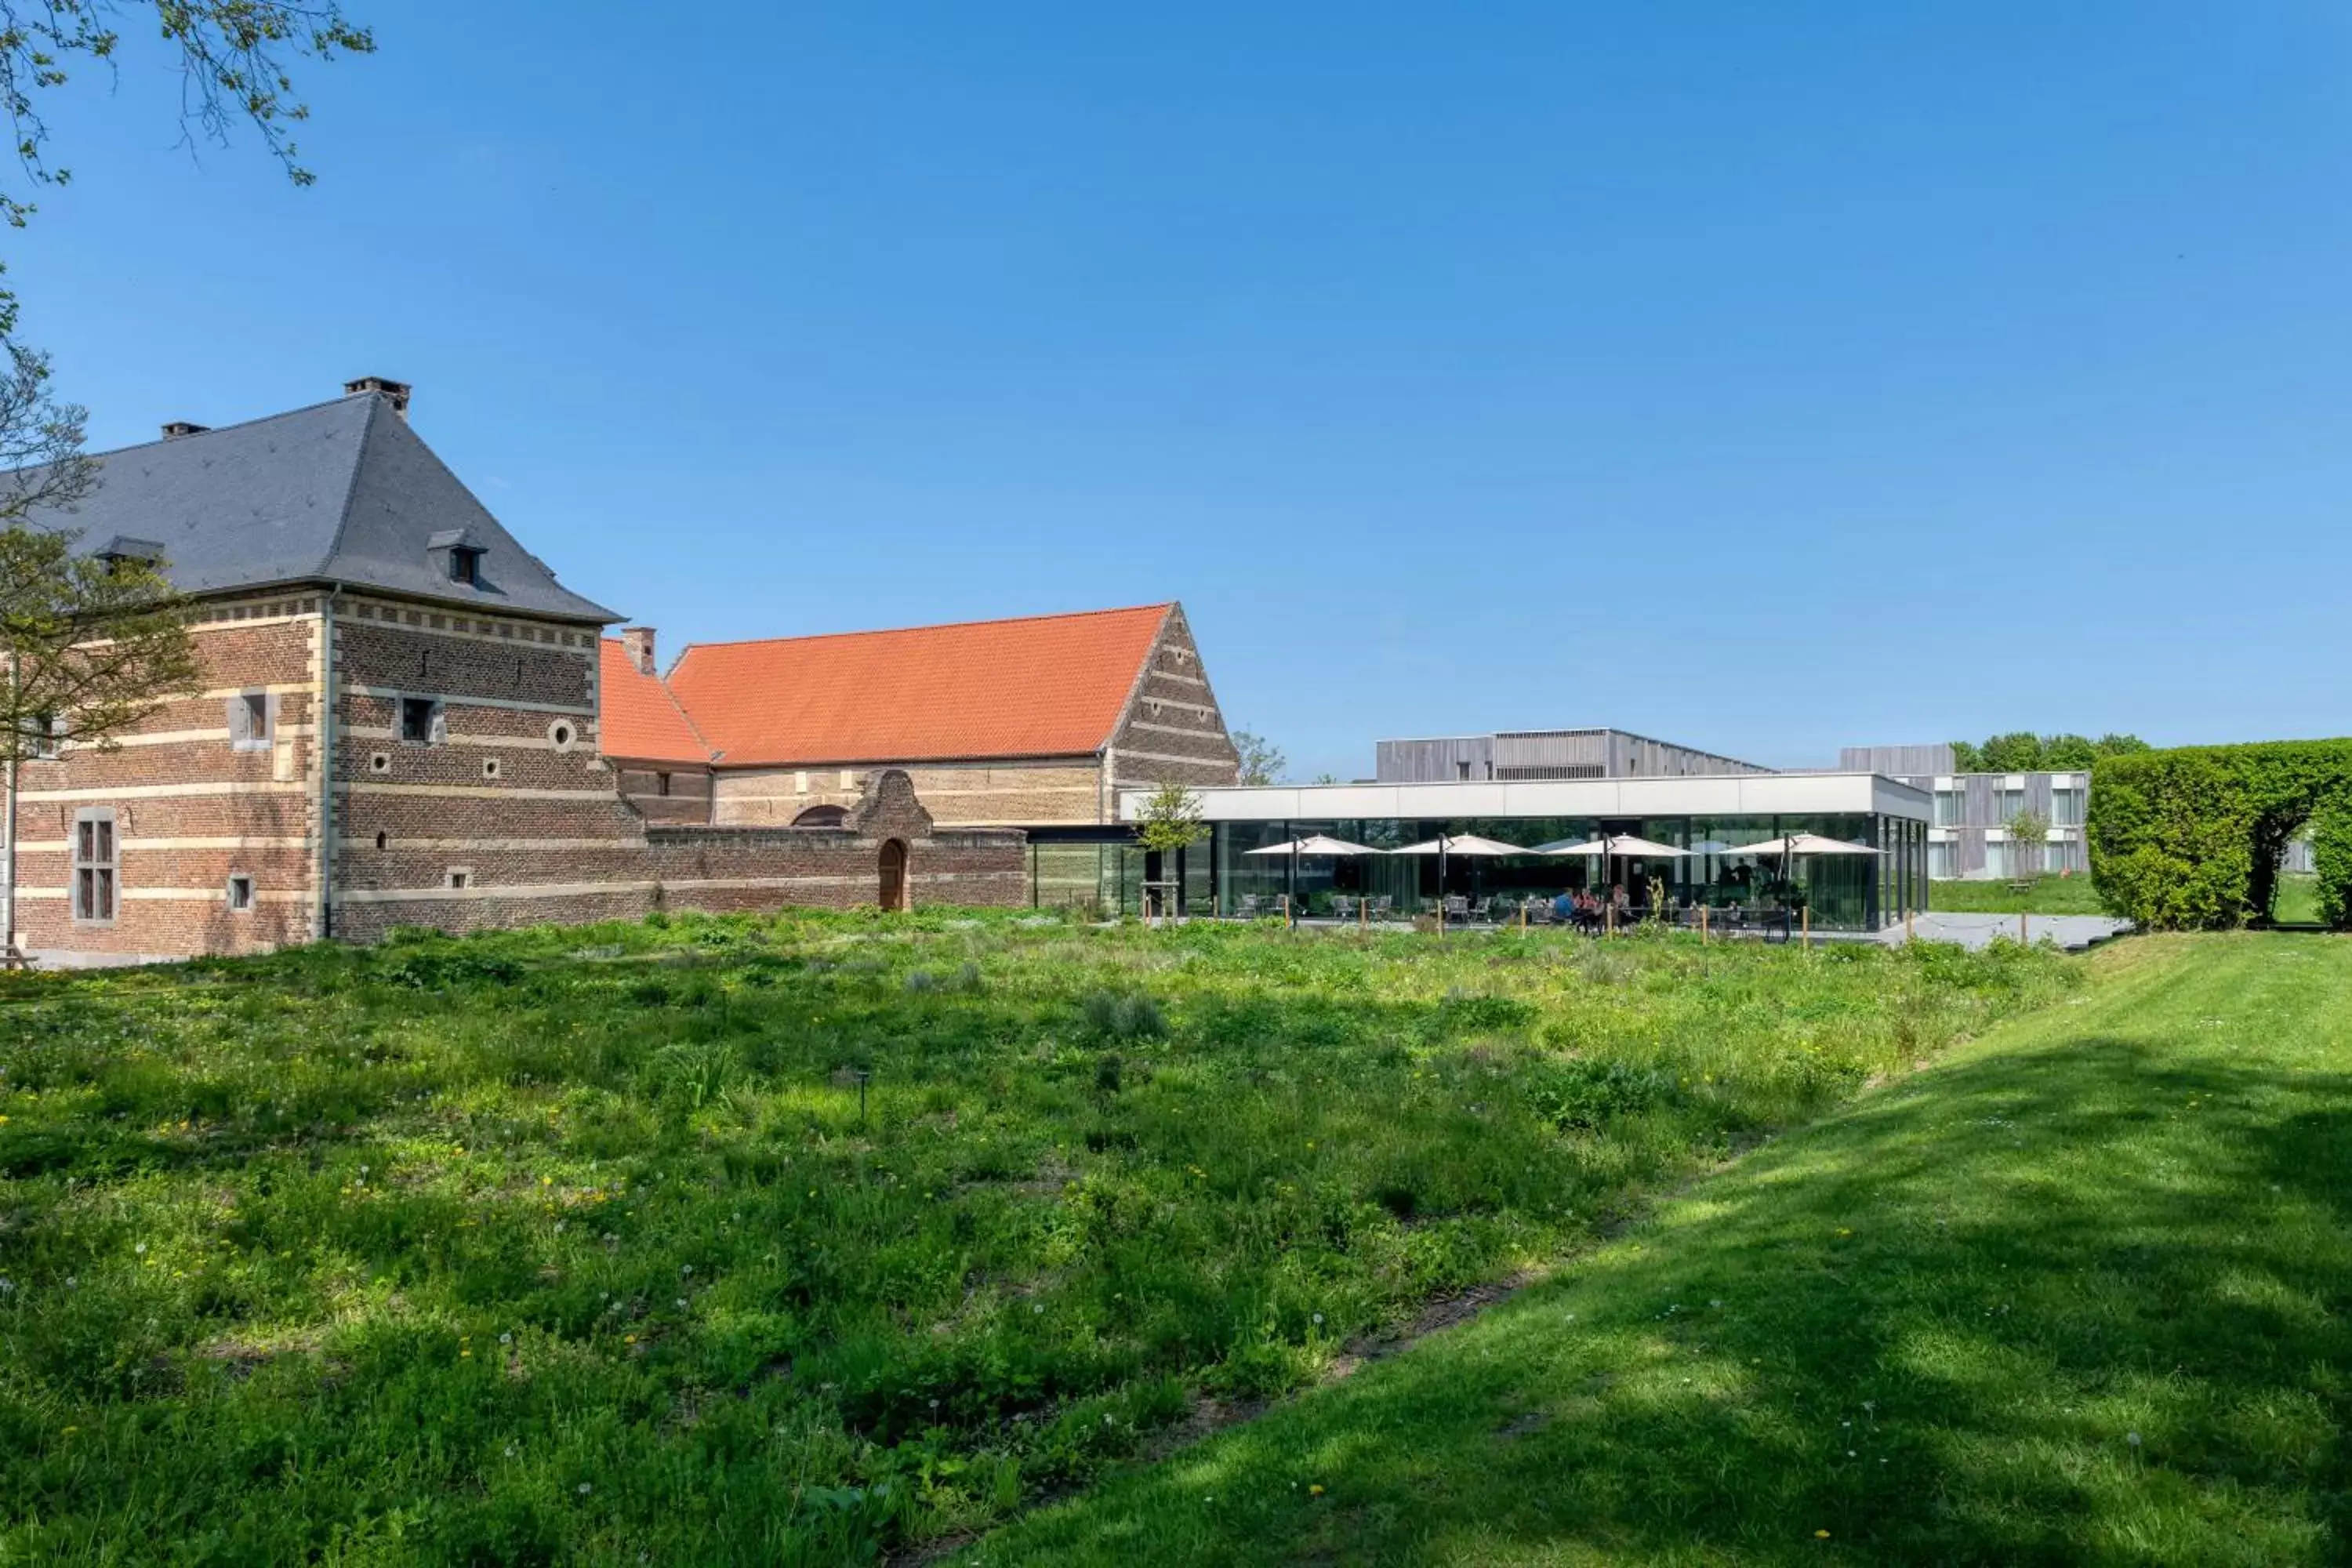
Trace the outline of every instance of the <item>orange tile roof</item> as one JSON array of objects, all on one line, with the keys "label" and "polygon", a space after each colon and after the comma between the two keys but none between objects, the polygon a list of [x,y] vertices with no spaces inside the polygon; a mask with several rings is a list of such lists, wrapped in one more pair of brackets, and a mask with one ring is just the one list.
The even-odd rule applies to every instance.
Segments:
[{"label": "orange tile roof", "polygon": [[599,747],[604,755],[638,760],[709,763],[710,750],[657,676],[642,673],[619,639],[601,638],[599,692]]},{"label": "orange tile roof", "polygon": [[1107,745],[1171,606],[1163,604],[1124,609],[879,631],[688,647],[670,673],[669,689],[727,766],[1087,754]]}]

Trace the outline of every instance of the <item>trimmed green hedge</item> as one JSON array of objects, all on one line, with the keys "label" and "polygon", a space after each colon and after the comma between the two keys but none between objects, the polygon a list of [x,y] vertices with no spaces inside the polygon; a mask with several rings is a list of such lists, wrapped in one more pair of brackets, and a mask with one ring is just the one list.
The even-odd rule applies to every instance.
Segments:
[{"label": "trimmed green hedge", "polygon": [[2336,929],[2352,929],[2352,739],[2171,749],[2102,758],[2094,768],[2086,837],[2092,872],[2103,903],[2111,911],[2151,930],[2232,929],[2272,908],[2279,860],[2289,839],[2307,823],[2314,831],[2322,915]]}]

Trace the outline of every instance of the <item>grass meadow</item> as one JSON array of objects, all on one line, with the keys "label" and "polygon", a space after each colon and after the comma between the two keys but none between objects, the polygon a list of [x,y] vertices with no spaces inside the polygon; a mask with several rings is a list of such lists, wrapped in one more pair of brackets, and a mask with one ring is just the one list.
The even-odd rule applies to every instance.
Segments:
[{"label": "grass meadow", "polygon": [[1696,1184],[1643,1224],[1472,1321],[1068,1505],[1038,1512],[971,1551],[971,1564],[1411,1563],[1507,1568],[1709,1563],[2321,1565],[2352,1561],[2352,943],[2338,937],[2250,934],[2133,939],[2082,960],[2092,983],[2060,1005],[2010,1023],[1838,1114]]},{"label": "grass meadow", "polygon": [[[0,982],[0,1562],[852,1563],[967,1538],[1152,1452],[1212,1412],[1302,1390],[1435,1301],[1601,1246],[1669,1187],[1990,1027],[2073,997],[2084,969],[2048,952],[1699,947],[1685,938],[1360,937],[1201,925],[1153,931],[929,914],[677,920]],[[1702,1303],[1730,1256],[1655,1273],[1659,1238],[1606,1254],[1626,1294],[1577,1309],[1619,1339],[1520,1312],[1496,1346],[1555,1338],[1583,1360],[1565,1395],[1617,1413],[1685,1353],[1715,1389],[1780,1387],[1723,1359],[1766,1284],[1746,1280],[1728,1316]],[[1836,1289],[1934,1205],[1834,1236],[1815,1221],[1877,1213],[1859,1133],[1845,1133],[1818,1212],[1757,1234],[1755,1258],[1826,1320],[1814,1355],[1853,1355]],[[1401,1494],[1423,1462],[1399,1452],[1359,1468],[1286,1458],[1256,1476],[1268,1505],[1304,1510],[1308,1467],[1333,1489],[1325,1514],[1272,1512],[1229,1538],[1242,1562],[1292,1528],[1388,1552],[1410,1531]],[[2017,1088],[1976,1090],[2055,1153],[2057,1076],[2121,1061],[2119,1046]],[[1007,1552],[1128,1556],[1132,1538],[1051,1514]],[[1248,1472],[1297,1440],[1305,1402],[1263,1435],[1167,1464]],[[2283,1405],[2237,1417],[2291,1448],[2312,1411]],[[1695,1418],[1667,1447],[1669,1474],[1725,1434]],[[1198,1508],[1140,1479],[1110,1508]],[[2162,1432],[2164,1369],[2138,1363],[2150,1432]],[[1493,1483],[1482,1473],[1433,1500],[1440,1524]],[[1820,1365],[1822,1416],[1864,1368]],[[1937,1147],[1916,1095],[1884,1113],[1917,1123],[1914,1156]],[[2028,1300],[2023,1274],[1970,1285],[1988,1302]],[[2290,1317],[2308,1308],[2249,1275],[2261,1310]],[[1759,1225],[1786,1165],[1731,1209]],[[1425,1462],[1486,1440],[1448,1426]],[[1811,1457],[1820,1433],[1790,1425],[1773,1441]],[[1951,1198],[1973,1227],[2000,1189]],[[1501,1392],[1487,1368],[1462,1394]]]},{"label": "grass meadow", "polygon": [[2069,915],[2074,914],[2096,915],[2105,912],[2088,875],[2064,877],[2045,873],[2031,879],[2027,886],[2018,889],[2008,879],[1939,879],[1930,882],[1927,908],[1938,912]]},{"label": "grass meadow", "polygon": [[[2003,879],[1983,880],[1938,879],[1930,883],[1928,908],[1941,912],[1970,912],[2095,915],[2105,913],[2089,876],[2061,877],[2045,873],[2021,889]],[[2279,879],[2273,918],[2280,925],[2317,924],[2320,920],[2316,877],[2305,873],[2283,873]]]}]

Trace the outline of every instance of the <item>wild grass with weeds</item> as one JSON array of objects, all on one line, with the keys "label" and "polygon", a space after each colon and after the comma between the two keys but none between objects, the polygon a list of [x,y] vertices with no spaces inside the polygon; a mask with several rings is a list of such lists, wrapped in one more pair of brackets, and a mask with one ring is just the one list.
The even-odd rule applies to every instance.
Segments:
[{"label": "wild grass with weeds", "polygon": [[1353,1338],[1394,1328],[1430,1300],[1576,1250],[1668,1183],[2072,984],[2066,960],[2022,950],[1702,948],[1685,941],[1330,936],[1200,925],[1155,931],[933,913],[704,918],[301,952],[140,972],[7,978],[0,996],[0,1558],[32,1560],[840,1563],[985,1526],[1131,1452],[1204,1393],[1254,1400],[1302,1386]]}]

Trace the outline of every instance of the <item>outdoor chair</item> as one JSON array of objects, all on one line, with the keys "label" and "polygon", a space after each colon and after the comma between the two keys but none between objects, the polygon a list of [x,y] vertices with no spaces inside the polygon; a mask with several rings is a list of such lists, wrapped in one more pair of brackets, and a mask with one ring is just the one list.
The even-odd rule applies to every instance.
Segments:
[{"label": "outdoor chair", "polygon": [[1446,895],[1442,902],[1445,915],[1451,921],[1466,921],[1470,916],[1467,898],[1460,895]]},{"label": "outdoor chair", "polygon": [[1375,921],[1383,921],[1390,918],[1393,910],[1393,899],[1390,896],[1378,896],[1372,900],[1371,918]]},{"label": "outdoor chair", "polygon": [[1333,918],[1341,921],[1349,921],[1356,918],[1358,900],[1345,895],[1334,895],[1331,900],[1330,909]]},{"label": "outdoor chair", "polygon": [[1261,900],[1259,895],[1241,895],[1236,905],[1236,918],[1246,920],[1257,919],[1261,913]]}]

